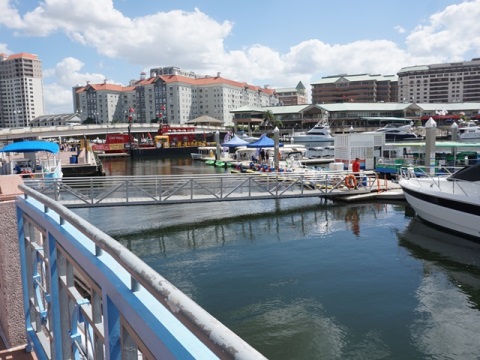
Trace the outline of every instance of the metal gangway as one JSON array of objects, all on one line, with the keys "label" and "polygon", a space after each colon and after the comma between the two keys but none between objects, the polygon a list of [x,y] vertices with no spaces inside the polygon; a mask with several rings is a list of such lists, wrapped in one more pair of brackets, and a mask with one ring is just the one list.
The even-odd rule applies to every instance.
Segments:
[{"label": "metal gangway", "polygon": [[57,202],[24,185],[19,185],[25,196],[18,196],[16,200],[18,236],[22,278],[24,310],[29,350],[33,351],[38,359],[127,359],[266,359],[262,355],[226,327],[118,242]]},{"label": "metal gangway", "polygon": [[354,175],[346,171],[301,171],[286,173],[265,173],[259,172],[236,174],[167,175],[151,176],[120,176],[77,178],[47,179],[29,179],[24,181],[27,186],[55,200],[69,208],[145,205],[174,204],[200,202],[235,201],[311,197],[331,197],[346,196],[375,191],[386,190],[386,184],[382,185],[375,172],[371,171],[363,171],[359,174]]}]

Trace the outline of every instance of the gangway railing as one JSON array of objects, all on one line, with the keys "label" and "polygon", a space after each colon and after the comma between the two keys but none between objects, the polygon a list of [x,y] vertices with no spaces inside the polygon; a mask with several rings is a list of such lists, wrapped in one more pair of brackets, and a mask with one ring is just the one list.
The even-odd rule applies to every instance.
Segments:
[{"label": "gangway railing", "polygon": [[216,174],[157,176],[117,176],[82,178],[44,179],[26,179],[25,184],[41,193],[54,199],[69,208],[161,204],[268,199],[274,199],[298,197],[324,197],[345,196],[357,192],[367,192],[380,190],[381,184],[375,172],[371,171],[363,171],[359,174],[353,174],[346,171],[312,171],[296,173],[263,173],[259,172],[243,174]]},{"label": "gangway railing", "polygon": [[263,356],[119,243],[54,200],[25,185],[21,185],[24,195],[16,198],[19,244],[27,336],[29,345],[39,359],[230,359],[264,359]]}]

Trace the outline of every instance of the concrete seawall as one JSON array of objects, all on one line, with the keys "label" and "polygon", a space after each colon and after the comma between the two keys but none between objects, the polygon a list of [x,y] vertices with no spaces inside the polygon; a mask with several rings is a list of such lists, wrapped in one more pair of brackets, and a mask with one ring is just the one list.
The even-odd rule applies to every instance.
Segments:
[{"label": "concrete seawall", "polygon": [[17,347],[26,344],[26,340],[23,304],[20,258],[19,255],[16,210],[14,199],[16,195],[21,194],[18,188],[18,184],[22,183],[22,179],[16,174],[11,176],[0,176],[0,289],[0,339],[0,351],[2,343],[7,348]]}]

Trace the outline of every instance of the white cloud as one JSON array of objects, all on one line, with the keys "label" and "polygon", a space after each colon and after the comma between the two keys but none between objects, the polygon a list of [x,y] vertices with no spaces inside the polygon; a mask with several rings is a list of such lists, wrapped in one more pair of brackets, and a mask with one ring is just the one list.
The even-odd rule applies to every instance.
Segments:
[{"label": "white cloud", "polygon": [[[5,0],[0,0],[0,10],[4,10],[8,17],[0,11],[0,23],[26,36],[45,36],[57,32],[65,34],[80,45],[93,48],[103,57],[118,59],[147,70],[160,64],[172,65],[201,74],[215,74],[220,71],[223,77],[258,85],[269,84],[274,87],[293,87],[301,80],[306,86],[323,76],[344,73],[352,74],[361,73],[394,74],[404,66],[466,60],[479,55],[480,43],[480,21],[480,0],[465,1],[448,7],[432,16],[423,24],[407,35],[405,45],[382,39],[366,39],[344,44],[330,44],[317,39],[307,40],[293,46],[284,54],[263,44],[252,44],[244,48],[227,51],[223,42],[232,33],[233,23],[229,21],[218,22],[198,9],[189,12],[177,10],[130,18],[114,8],[113,0],[46,0],[21,17]],[[79,59],[65,58],[52,69],[46,69],[46,76],[53,84],[44,92],[54,94],[58,87],[64,87],[70,95],[62,97],[71,109],[71,86],[88,82],[103,82],[105,75],[92,73],[82,73],[83,64]],[[53,100],[46,99],[48,109],[59,101],[60,96]],[[397,33],[406,32],[401,26],[395,26]],[[109,63],[103,58],[100,63]],[[108,71],[107,67],[101,71]]]},{"label": "white cloud", "polygon": [[406,32],[406,30],[401,26],[398,25],[394,27],[394,29],[397,33],[402,34]]},{"label": "white cloud", "polygon": [[22,20],[16,8],[13,7],[8,0],[0,0],[0,24],[2,24],[9,28],[17,29],[22,27]]},{"label": "white cloud", "polygon": [[55,113],[74,112],[72,100],[73,98],[72,88],[78,84],[80,85],[84,85],[89,81],[92,83],[100,83],[105,80],[105,76],[101,74],[91,73],[84,73],[80,72],[84,65],[80,60],[70,57],[64,59],[51,69],[46,69],[42,72],[45,79],[52,78],[53,82],[46,83],[44,86],[45,107],[46,113]]},{"label": "white cloud", "polygon": [[11,52],[8,48],[8,45],[4,43],[0,43],[0,53],[11,54]]},{"label": "white cloud", "polygon": [[459,4],[449,6],[441,12],[436,13],[430,17],[428,24],[419,26],[407,37],[408,51],[412,54],[418,56],[430,56],[434,54],[444,61],[457,61],[464,60],[466,56],[478,56],[480,53],[480,21],[480,1],[476,0],[463,2]]}]

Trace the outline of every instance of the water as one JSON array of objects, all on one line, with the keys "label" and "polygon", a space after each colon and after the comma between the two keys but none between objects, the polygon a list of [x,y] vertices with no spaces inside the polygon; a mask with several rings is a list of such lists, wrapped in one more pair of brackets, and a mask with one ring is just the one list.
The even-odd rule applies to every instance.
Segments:
[{"label": "water", "polygon": [[[404,203],[383,203],[341,204],[315,199],[292,199],[279,201],[251,201],[226,203],[77,210],[79,214],[117,239],[227,326],[270,359],[480,359],[480,306],[480,245],[436,230],[407,215]],[[132,173],[185,172],[216,172],[224,170],[186,161],[143,161],[120,165],[116,159],[110,168],[113,173],[131,169]]]}]

